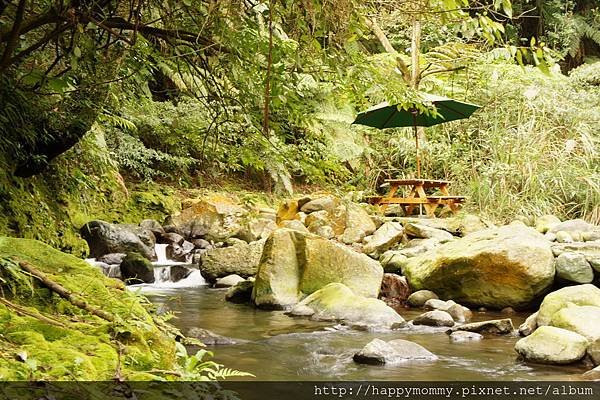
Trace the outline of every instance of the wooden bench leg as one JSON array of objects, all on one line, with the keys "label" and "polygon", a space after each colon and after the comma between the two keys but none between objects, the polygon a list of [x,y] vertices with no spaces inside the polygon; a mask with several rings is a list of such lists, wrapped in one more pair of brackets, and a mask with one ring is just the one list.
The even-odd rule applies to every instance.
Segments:
[{"label": "wooden bench leg", "polygon": [[[393,198],[395,195],[399,187],[399,185],[391,185],[390,190],[387,196],[387,198]],[[390,204],[385,203],[385,204],[380,205],[380,208],[381,212],[385,212],[389,205]]]},{"label": "wooden bench leg", "polygon": [[435,210],[437,209],[438,205],[439,204],[424,204],[424,206],[426,210],[426,215],[429,217],[435,217]]}]

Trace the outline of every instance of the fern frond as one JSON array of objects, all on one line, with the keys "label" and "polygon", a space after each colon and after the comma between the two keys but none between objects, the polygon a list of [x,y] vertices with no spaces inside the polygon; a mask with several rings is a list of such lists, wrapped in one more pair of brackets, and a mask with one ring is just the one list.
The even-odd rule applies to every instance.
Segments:
[{"label": "fern frond", "polygon": [[256,376],[250,373],[229,368],[221,368],[216,370],[212,370],[208,375],[209,378],[213,380],[224,379],[235,377],[254,377]]},{"label": "fern frond", "polygon": [[132,122],[127,119],[117,115],[111,114],[105,112],[98,115],[98,121],[106,124],[110,126],[119,128],[122,130],[127,131],[133,133],[137,132],[137,126]]}]

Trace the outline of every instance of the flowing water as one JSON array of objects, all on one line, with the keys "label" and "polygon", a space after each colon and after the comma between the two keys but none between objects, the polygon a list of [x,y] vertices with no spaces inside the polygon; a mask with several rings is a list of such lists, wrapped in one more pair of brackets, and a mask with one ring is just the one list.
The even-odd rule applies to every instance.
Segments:
[{"label": "flowing water", "polygon": [[[564,380],[577,379],[586,369],[576,366],[553,366],[529,364],[518,361],[513,348],[518,336],[490,336],[479,342],[451,343],[443,328],[436,331],[430,328],[410,329],[382,332],[368,332],[345,329],[333,323],[316,322],[306,318],[286,316],[282,311],[260,311],[249,305],[232,304],[224,300],[225,290],[205,288],[169,288],[156,285],[145,291],[145,295],[164,312],[173,311],[177,317],[171,321],[185,333],[194,326],[210,330],[218,334],[242,340],[240,344],[213,347],[215,354],[214,360],[228,367],[253,373],[260,380],[452,380]],[[432,362],[410,362],[394,366],[371,366],[355,364],[352,359],[353,354],[374,338],[380,338],[384,340],[403,339],[410,340],[420,344],[438,356],[439,360]],[[474,314],[474,321],[506,317],[492,312]],[[400,312],[407,321],[414,318],[420,311],[413,310]],[[525,313],[511,316],[516,327],[525,319]]]}]

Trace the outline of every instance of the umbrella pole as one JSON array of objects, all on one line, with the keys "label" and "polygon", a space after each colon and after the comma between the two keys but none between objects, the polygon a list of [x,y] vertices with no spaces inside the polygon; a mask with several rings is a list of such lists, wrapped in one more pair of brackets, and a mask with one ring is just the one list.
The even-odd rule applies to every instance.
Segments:
[{"label": "umbrella pole", "polygon": [[[416,111],[412,111],[413,119],[413,128],[415,137],[416,151],[417,174],[417,179],[420,179],[421,177],[420,159],[419,148],[418,132],[416,115]],[[422,204],[419,204],[419,216],[423,215],[422,214]]]},{"label": "umbrella pole", "polygon": [[419,150],[418,130],[416,124],[416,117],[414,117],[415,119],[415,125],[413,126],[414,130],[416,149],[416,153],[417,173],[417,178],[420,179],[421,177],[420,157]]}]

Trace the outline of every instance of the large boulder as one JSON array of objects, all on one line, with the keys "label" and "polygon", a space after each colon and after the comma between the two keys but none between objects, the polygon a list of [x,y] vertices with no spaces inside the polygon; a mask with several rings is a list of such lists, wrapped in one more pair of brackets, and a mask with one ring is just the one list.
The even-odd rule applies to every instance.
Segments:
[{"label": "large boulder", "polygon": [[90,257],[97,258],[110,253],[121,253],[136,252],[141,254],[148,259],[155,257],[154,248],[144,243],[137,234],[126,226],[121,226],[98,220],[87,222],[80,230],[81,236],[87,241],[90,252]]},{"label": "large boulder", "polygon": [[581,306],[591,306],[600,307],[600,288],[590,284],[571,286],[563,288],[546,295],[540,306],[537,318],[537,325],[540,326],[550,325],[552,319],[555,314],[570,303]]},{"label": "large boulder", "polygon": [[311,294],[291,309],[290,314],[306,316],[311,315],[312,319],[330,321],[342,321],[349,325],[366,326],[372,326],[390,328],[402,325],[404,321],[400,315],[382,301],[374,298],[368,298],[357,295],[345,285],[340,283],[331,283]]},{"label": "large boulder", "polygon": [[522,226],[507,226],[473,233],[461,239],[446,243],[424,254],[407,260],[403,270],[413,290],[430,289],[443,298],[451,298],[461,303],[500,309],[510,306],[514,307],[525,306],[549,288],[553,282],[555,273],[554,258],[548,241],[534,229]]},{"label": "large boulder", "polygon": [[556,272],[558,277],[564,280],[581,284],[590,283],[594,280],[594,273],[592,268],[583,254],[569,252],[565,252],[556,257]]},{"label": "large boulder", "polygon": [[132,253],[128,253],[120,264],[121,277],[127,284],[149,283],[153,283],[155,279],[154,274],[154,269],[152,263],[146,258],[140,254],[134,252]]},{"label": "large boulder", "polygon": [[526,360],[539,363],[552,364],[569,364],[581,360],[585,355],[588,344],[588,340],[577,333],[563,329],[549,326],[542,326],[530,335],[518,341],[515,345],[515,351]]},{"label": "large boulder", "polygon": [[200,257],[200,269],[202,274],[208,281],[213,282],[218,278],[224,277],[232,274],[236,274],[242,277],[248,277],[256,274],[265,242],[265,240],[260,240],[249,244],[240,242],[232,246],[227,247],[210,249],[202,253]]},{"label": "large boulder", "polygon": [[586,338],[591,342],[600,339],[600,307],[590,306],[578,306],[571,303],[554,314],[551,320],[551,326],[566,329],[578,333]]},{"label": "large boulder", "polygon": [[561,255],[565,253],[573,253],[583,255],[592,268],[599,272],[600,272],[600,241],[594,241],[592,242],[562,243],[554,243],[552,246],[552,250],[555,256],[559,257]]},{"label": "large boulder", "polygon": [[380,264],[363,254],[358,253],[347,247],[333,242],[316,235],[308,234],[288,229],[278,229],[267,239],[257,273],[253,296],[256,305],[267,308],[284,308],[298,302],[304,295],[312,293],[332,282],[344,283],[358,295],[368,297],[377,297],[383,277],[383,270]]},{"label": "large boulder", "polygon": [[372,254],[377,255],[382,253],[389,249],[396,244],[400,242],[404,234],[404,229],[402,225],[396,222],[386,222],[375,231],[370,241],[364,245],[363,249],[366,254]]},{"label": "large boulder", "polygon": [[214,241],[222,241],[237,235],[242,231],[244,219],[248,212],[246,209],[233,200],[228,198],[214,195],[204,198],[184,210],[178,215],[172,218],[173,223],[180,227],[186,238],[190,239],[202,237]]},{"label": "large boulder", "polygon": [[362,349],[353,356],[354,361],[361,364],[381,365],[384,364],[390,365],[401,363],[408,361],[435,361],[437,357],[419,344],[405,340],[399,339],[386,342],[380,339],[375,339],[370,342]]}]

